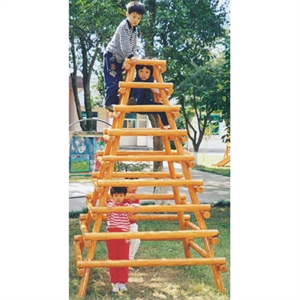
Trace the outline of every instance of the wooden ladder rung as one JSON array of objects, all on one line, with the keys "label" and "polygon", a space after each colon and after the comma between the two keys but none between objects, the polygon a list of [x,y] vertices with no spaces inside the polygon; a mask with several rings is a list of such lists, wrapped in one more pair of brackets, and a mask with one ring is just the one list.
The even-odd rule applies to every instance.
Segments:
[{"label": "wooden ladder rung", "polygon": [[145,259],[123,260],[105,260],[83,261],[76,261],[76,267],[81,268],[97,268],[103,267],[101,268],[118,267],[148,267],[157,266],[155,267],[164,266],[176,266],[199,265],[222,265],[226,263],[226,259],[223,257],[218,258],[187,258],[165,259],[166,258],[160,259]]},{"label": "wooden ladder rung", "polygon": [[[174,194],[170,194],[156,193],[157,194],[149,193],[150,194],[144,193],[146,194],[134,194],[135,198],[141,200],[149,199],[154,200],[174,200],[175,198]],[[184,194],[180,194],[179,196],[181,200],[185,200],[186,199],[186,195]],[[87,198],[92,198],[93,194],[91,193],[87,194],[86,195]],[[125,197],[125,199],[130,197],[131,195],[132,194],[127,194]]]},{"label": "wooden ladder rung", "polygon": [[[149,112],[153,113],[166,112],[178,111],[180,110],[180,106],[170,105],[165,105],[161,104],[163,105],[115,105],[113,109],[114,109],[115,112],[124,112],[128,113],[131,112],[131,113],[138,112],[136,113],[140,112],[149,113]],[[153,128],[149,128],[147,129],[151,129]]]},{"label": "wooden ladder rung", "polygon": [[186,136],[188,131],[184,130],[175,130],[171,129],[167,130],[158,128],[136,128],[116,129],[111,129],[105,128],[103,131],[104,134],[108,134],[110,136],[172,136]]},{"label": "wooden ladder rung", "polygon": [[168,83],[150,82],[125,82],[121,81],[123,82],[119,82],[119,87],[122,88],[150,88],[148,89],[157,88],[164,88],[162,89],[169,88],[173,88],[173,83]]},{"label": "wooden ladder rung", "polygon": [[[142,172],[112,172],[111,178],[171,178],[171,176],[169,172],[144,172],[140,171]],[[96,178],[100,179],[99,172],[92,172],[91,176],[94,178]],[[183,174],[182,173],[178,173],[176,172],[175,174],[176,178],[182,178]]]},{"label": "wooden ladder rung", "polygon": [[218,230],[180,230],[178,231],[155,231],[133,232],[115,232],[85,233],[84,236],[85,241],[90,240],[104,241],[108,240],[119,239],[140,239],[144,241],[161,240],[181,240],[185,238],[191,239],[198,238],[202,238],[213,237],[218,236],[219,233]]},{"label": "wooden ladder rung", "polygon": [[[199,180],[177,179],[167,179],[155,180],[149,179],[147,180],[135,180],[131,182],[130,181],[130,186],[181,186],[185,187],[192,186],[202,186],[203,184],[203,180]],[[126,180],[121,180],[95,179],[94,181],[93,179],[93,184],[97,187],[125,186],[125,187],[129,186],[128,181]]]},{"label": "wooden ladder rung", "polygon": [[194,156],[190,155],[174,155],[154,156],[138,156],[140,155],[132,156],[120,156],[108,155],[102,157],[102,161],[171,161],[175,162],[175,161],[179,162],[190,161],[194,161]]},{"label": "wooden ladder rung", "polygon": [[110,208],[104,207],[106,206],[99,207],[95,207],[95,206],[91,208],[90,209],[92,213],[98,213],[119,212],[145,212],[143,213],[150,212],[183,212],[187,211],[191,212],[200,211],[210,211],[212,207],[208,204],[175,204],[173,205],[141,205],[137,207],[129,206],[118,206]]},{"label": "wooden ladder rung", "polygon": [[[157,155],[165,155],[168,153],[165,151],[155,151],[151,150],[147,151],[131,150],[120,150],[114,155],[144,155],[148,156]],[[96,154],[98,156],[103,156],[105,152],[102,150],[98,150]],[[171,150],[171,154],[174,155],[178,154],[178,152],[174,150]],[[131,172],[126,172],[129,173]],[[157,173],[159,173],[158,171]]]}]

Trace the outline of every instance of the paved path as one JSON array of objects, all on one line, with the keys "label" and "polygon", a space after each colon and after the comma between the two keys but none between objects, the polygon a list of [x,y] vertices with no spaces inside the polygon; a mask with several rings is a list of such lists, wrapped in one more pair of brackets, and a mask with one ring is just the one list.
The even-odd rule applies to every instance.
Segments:
[{"label": "paved path", "polygon": [[[204,183],[203,185],[204,189],[203,193],[198,195],[200,203],[207,203],[211,204],[219,202],[223,200],[230,201],[230,177],[219,175],[214,174],[206,172],[198,171],[190,169],[192,179],[202,179]],[[92,193],[94,189],[91,179],[85,179],[78,181],[69,183],[69,211],[80,211],[84,208],[86,208],[85,197],[86,193]],[[138,187],[138,193],[153,193],[153,187]],[[189,193],[187,188],[179,187],[180,193],[186,194],[187,198],[187,203],[190,203],[190,198]],[[168,187],[166,193],[172,193],[171,187]],[[176,172],[181,172],[181,170],[176,167]],[[172,201],[168,201],[168,203],[172,203]]]}]

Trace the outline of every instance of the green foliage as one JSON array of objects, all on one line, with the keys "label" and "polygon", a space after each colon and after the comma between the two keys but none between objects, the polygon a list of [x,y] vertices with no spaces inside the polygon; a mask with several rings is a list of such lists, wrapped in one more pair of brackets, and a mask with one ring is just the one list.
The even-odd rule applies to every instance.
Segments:
[{"label": "green foliage", "polygon": [[146,163],[131,163],[115,162],[114,167],[114,171],[117,172],[125,171],[128,172],[136,172],[141,171],[145,169],[150,167],[150,165]]},{"label": "green foliage", "polygon": [[230,167],[211,167],[200,165],[198,165],[193,168],[200,171],[202,171],[216,174],[230,177]]},{"label": "green foliage", "polygon": [[[224,98],[228,97],[224,81],[223,82],[224,72],[229,72],[224,66],[226,62],[222,53],[220,53],[218,57],[213,58],[202,65],[194,68],[187,73],[186,79],[180,83],[174,95],[181,106],[181,112],[184,118],[186,127],[188,130],[188,135],[192,142],[195,152],[198,152],[203,137],[208,127],[214,125],[211,121],[211,115],[217,111],[223,111],[224,107]],[[196,120],[193,123],[192,120]]]},{"label": "green foliage", "polygon": [[[175,119],[175,121],[177,129],[184,129],[186,128],[184,122],[184,120],[181,115],[180,117]],[[168,141],[170,142],[170,145],[171,149],[176,150],[176,148],[175,144],[173,140]],[[183,142],[180,144],[183,146],[186,144]]]},{"label": "green foliage", "polygon": [[81,215],[79,214],[85,214],[89,211],[87,210],[89,209],[85,208],[80,211],[73,211],[69,212],[69,218],[72,219],[77,218]]},{"label": "green foliage", "polygon": [[[112,5],[111,1],[103,0],[104,1],[78,0],[69,0],[69,32],[70,52],[69,59],[70,67],[73,71],[71,77],[76,78],[78,70],[81,72],[83,80],[84,98],[84,104],[87,118],[92,118],[92,106],[98,103],[97,101],[93,103],[90,94],[90,81],[92,73],[95,72],[95,62],[102,62],[102,56],[100,55],[103,51],[104,47],[108,40],[113,34],[116,27],[120,20],[125,17],[125,10],[120,7],[118,3]],[[77,94],[77,87],[75,79],[72,85],[74,93],[78,116],[82,120],[81,109]],[[90,131],[92,127],[92,121],[87,121],[85,125],[82,121],[80,125],[84,131]]]}]

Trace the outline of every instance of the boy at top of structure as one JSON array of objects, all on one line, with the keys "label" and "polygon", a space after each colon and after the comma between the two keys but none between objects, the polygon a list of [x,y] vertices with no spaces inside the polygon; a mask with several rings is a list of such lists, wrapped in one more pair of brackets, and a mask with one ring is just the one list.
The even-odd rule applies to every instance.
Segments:
[{"label": "boy at top of structure", "polygon": [[[119,212],[108,212],[107,215],[107,226],[106,228],[107,232],[130,232],[130,224],[128,216],[129,216],[133,213]],[[108,253],[108,260],[129,260],[129,240],[123,239],[116,239],[114,240],[107,240],[106,242]],[[127,291],[126,283],[128,282],[128,267],[109,267],[110,276],[110,280],[113,285],[112,292]],[[110,209],[117,206],[140,206],[137,204],[132,204],[124,203],[124,198],[127,192],[127,187],[110,187],[110,193],[111,197],[108,201],[106,205]]]},{"label": "boy at top of structure", "polygon": [[[124,203],[135,204],[139,205],[139,199],[136,198],[135,195],[138,187],[136,186],[128,186],[127,189],[127,193],[130,194],[129,198],[125,198],[124,201]],[[139,248],[140,244],[140,239],[130,239],[129,255],[129,259],[132,260],[133,260]],[[130,231],[133,232],[138,232],[138,225],[136,220],[129,220],[130,222]]]},{"label": "boy at top of structure", "polygon": [[[155,90],[153,91],[149,88],[132,88],[130,94],[130,98],[128,102],[128,105],[162,105],[162,103],[157,102],[154,100],[153,93]],[[134,82],[154,82],[154,79],[152,75],[153,73],[153,68],[152,66],[144,65],[137,65],[136,68],[136,76],[134,80]],[[139,114],[159,114],[160,117],[165,129],[169,129],[169,123],[165,112],[151,112],[143,113],[139,112]]]},{"label": "boy at top of structure", "polygon": [[145,12],[145,6],[141,2],[135,1],[131,1],[126,6],[126,16],[127,18],[122,21],[117,28],[112,38],[105,49],[104,60],[104,74],[105,96],[105,107],[109,112],[113,112],[113,105],[119,104],[118,87],[119,82],[122,80],[122,70],[123,64],[126,58],[130,59],[135,65],[137,61],[136,53],[137,37],[137,26],[140,22]]}]

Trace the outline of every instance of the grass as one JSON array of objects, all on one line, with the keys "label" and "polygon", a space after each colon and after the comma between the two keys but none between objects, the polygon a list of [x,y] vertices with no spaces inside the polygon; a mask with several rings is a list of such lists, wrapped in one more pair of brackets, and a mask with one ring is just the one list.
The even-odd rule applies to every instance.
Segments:
[{"label": "grass", "polygon": [[203,165],[198,165],[193,168],[196,170],[212,173],[224,176],[226,176],[230,177],[230,167],[215,167]]},{"label": "grass", "polygon": [[[219,244],[214,247],[215,257],[226,257],[227,272],[221,274],[226,291],[226,295],[218,293],[210,266],[152,267],[138,267],[129,270],[129,281],[127,285],[128,291],[126,294],[113,294],[111,290],[111,285],[109,281],[109,273],[107,268],[96,268],[92,269],[86,293],[85,300],[108,299],[134,299],[138,300],[143,299],[188,299],[211,300],[230,300],[230,208],[229,203],[222,203],[212,207],[210,219],[206,219],[206,224],[208,229],[217,229],[219,232]],[[184,257],[184,253],[183,246],[181,241],[142,241],[138,252],[135,258],[179,258]],[[80,284],[80,278],[74,265],[74,248],[73,243],[74,235],[81,234],[78,217],[69,220],[70,225],[69,234],[70,251],[69,256],[69,283],[70,299],[75,300]],[[179,230],[179,225],[177,221],[139,221],[139,231]],[[95,259],[106,259],[107,255],[105,242],[98,242],[95,255]],[[204,248],[202,239],[196,239],[196,243],[200,246]],[[192,223],[197,224],[194,214],[190,214]],[[195,251],[191,249],[193,257],[200,257]],[[103,223],[101,231],[105,231],[105,224]],[[86,257],[85,251],[82,257]]]}]

